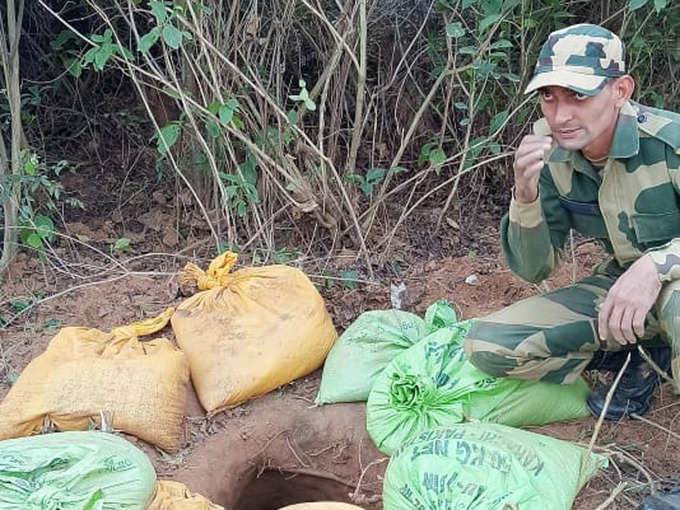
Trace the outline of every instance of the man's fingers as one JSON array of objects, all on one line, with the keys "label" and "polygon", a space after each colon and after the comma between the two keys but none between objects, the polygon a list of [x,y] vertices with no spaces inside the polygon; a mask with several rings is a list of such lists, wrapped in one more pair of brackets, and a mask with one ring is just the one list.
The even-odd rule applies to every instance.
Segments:
[{"label": "man's fingers", "polygon": [[634,333],[633,328],[633,321],[635,313],[635,309],[629,307],[624,310],[621,317],[620,328],[621,336],[627,343],[631,344],[635,344],[637,340]]},{"label": "man's fingers", "polygon": [[635,334],[638,338],[642,338],[644,335],[644,322],[646,317],[646,313],[642,310],[639,309],[635,311],[633,318],[633,329]]},{"label": "man's fingers", "polygon": [[520,145],[535,143],[544,143],[551,144],[553,140],[552,136],[535,135],[531,134],[523,137]]},{"label": "man's fingers", "polygon": [[610,313],[611,313],[612,305],[610,301],[605,299],[605,300],[599,311],[598,316],[598,332],[599,336],[602,341],[606,340],[608,333],[608,324]]},{"label": "man's fingers", "polygon": [[525,170],[529,166],[537,162],[543,162],[544,158],[544,151],[541,149],[536,149],[536,150],[520,156],[516,159],[515,164],[515,169],[521,171]]},{"label": "man's fingers", "polygon": [[622,333],[621,328],[621,323],[623,312],[620,306],[614,306],[610,313],[609,318],[607,325],[609,330],[616,341],[620,344],[624,345],[627,343]]},{"label": "man's fingers", "polygon": [[528,156],[533,154],[538,155],[541,159],[545,156],[546,152],[550,150],[551,146],[550,144],[542,143],[535,144],[531,143],[533,144],[521,145],[516,152],[515,157],[516,162]]}]

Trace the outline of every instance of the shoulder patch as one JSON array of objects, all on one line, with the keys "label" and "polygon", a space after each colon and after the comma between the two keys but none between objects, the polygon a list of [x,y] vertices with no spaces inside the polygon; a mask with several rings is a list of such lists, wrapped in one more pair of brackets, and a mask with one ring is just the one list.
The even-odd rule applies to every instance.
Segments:
[{"label": "shoulder patch", "polygon": [[639,113],[637,119],[639,129],[649,135],[662,141],[673,148],[676,154],[680,155],[680,115],[676,113],[639,105]]}]

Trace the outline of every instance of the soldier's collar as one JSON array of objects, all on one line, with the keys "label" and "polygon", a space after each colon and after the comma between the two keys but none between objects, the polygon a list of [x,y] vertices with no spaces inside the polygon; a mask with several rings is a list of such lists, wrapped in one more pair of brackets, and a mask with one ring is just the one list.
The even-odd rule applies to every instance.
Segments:
[{"label": "soldier's collar", "polygon": [[639,123],[638,113],[631,102],[627,102],[620,110],[614,134],[610,151],[610,158],[621,159],[629,158],[635,155],[639,152],[639,142],[638,121]]}]

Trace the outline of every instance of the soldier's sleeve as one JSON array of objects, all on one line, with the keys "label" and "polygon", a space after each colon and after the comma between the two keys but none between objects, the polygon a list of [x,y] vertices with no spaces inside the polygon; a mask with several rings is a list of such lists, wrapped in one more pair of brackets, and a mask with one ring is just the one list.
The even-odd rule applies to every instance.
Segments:
[{"label": "soldier's sleeve", "polygon": [[[663,245],[650,250],[649,251],[656,266],[659,277],[661,282],[668,282],[680,279],[680,237],[675,237],[669,242]],[[673,185],[678,196],[678,200],[680,200],[680,147],[676,149],[668,146],[666,150],[666,161]]]},{"label": "soldier's sleeve", "polygon": [[539,197],[531,204],[522,204],[511,198],[509,212],[501,219],[501,245],[505,260],[511,270],[526,281],[533,283],[539,283],[551,274],[558,262],[558,252],[562,247],[570,228],[570,222],[568,216],[559,203],[557,190],[547,166],[543,167],[539,181]]}]

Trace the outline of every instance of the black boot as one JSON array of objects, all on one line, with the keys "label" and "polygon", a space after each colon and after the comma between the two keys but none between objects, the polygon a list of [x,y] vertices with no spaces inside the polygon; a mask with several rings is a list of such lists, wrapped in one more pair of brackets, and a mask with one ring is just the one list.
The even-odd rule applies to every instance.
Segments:
[{"label": "black boot", "polygon": [[[643,415],[649,410],[653,394],[660,381],[659,375],[642,357],[637,349],[621,352],[624,361],[629,351],[631,355],[631,359],[613,395],[604,418],[610,420],[617,420],[632,414]],[[599,386],[592,391],[587,400],[588,408],[594,416],[599,416],[602,411],[609,388],[605,386]],[[670,347],[655,347],[646,349],[650,357],[663,371],[667,372],[670,368],[671,354]]]},{"label": "black boot", "polygon": [[661,494],[652,495],[647,497],[643,500],[637,510],[680,510],[680,482],[678,482],[669,492]]},{"label": "black boot", "polygon": [[595,370],[613,372],[617,374],[625,362],[628,352],[627,350],[617,351],[606,351],[600,350],[594,352],[593,358],[591,360],[584,370]]}]

